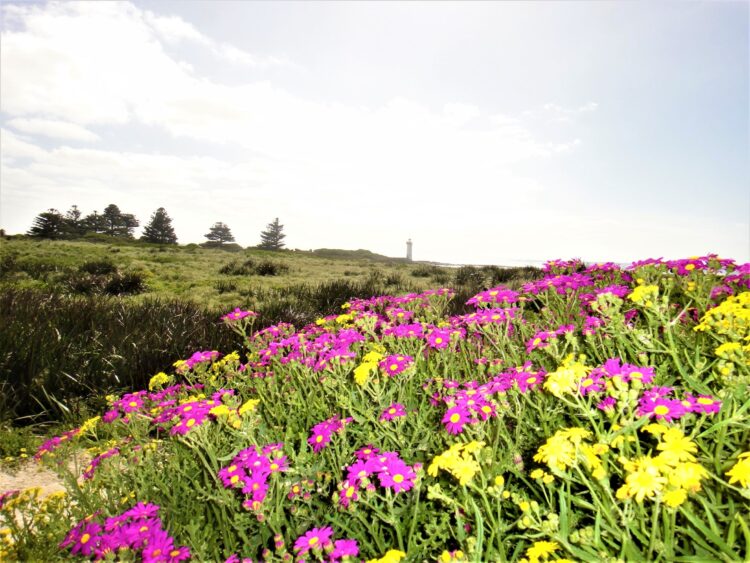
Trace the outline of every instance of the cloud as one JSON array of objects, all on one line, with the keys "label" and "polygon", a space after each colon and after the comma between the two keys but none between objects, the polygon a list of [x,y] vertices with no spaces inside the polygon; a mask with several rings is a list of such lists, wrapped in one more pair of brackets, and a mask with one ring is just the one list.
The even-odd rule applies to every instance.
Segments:
[{"label": "cloud", "polygon": [[42,119],[36,118],[31,119],[21,118],[18,118],[7,121],[7,125],[19,131],[27,133],[40,135],[51,138],[92,142],[99,141],[100,137],[84,127],[73,123],[57,120]]},{"label": "cloud", "polygon": [[[131,148],[114,150],[102,139],[95,149],[61,145],[46,150],[31,138],[6,130],[2,132],[3,206],[14,211],[4,226],[11,231],[25,231],[40,207],[80,205],[89,211],[112,202],[144,219],[160,204],[168,208],[182,242],[199,241],[212,221],[227,221],[241,244],[254,244],[261,228],[276,215],[288,226],[289,245],[299,247],[350,245],[398,255],[406,236],[413,236],[423,258],[493,262],[506,255],[529,225],[523,209],[536,209],[549,200],[552,193],[532,177],[514,171],[518,163],[554,160],[582,143],[574,137],[552,141],[534,132],[527,117],[487,113],[469,103],[448,103],[438,110],[401,96],[373,108],[315,101],[261,79],[230,86],[210,79],[182,60],[181,44],[190,44],[221,53],[222,60],[262,66],[251,54],[211,39],[179,17],[156,15],[127,3],[55,3],[42,6],[6,6],[10,22],[2,34],[3,111],[11,117],[7,125],[22,133],[82,141],[93,125],[106,138],[146,126],[164,136],[157,155]],[[170,141],[183,138],[226,150],[235,156],[209,157],[178,153]],[[577,115],[596,109],[589,103],[572,111],[556,106],[538,110],[538,114]],[[498,231],[503,233],[503,241],[492,242]],[[535,213],[535,222],[543,221],[542,213]]]}]

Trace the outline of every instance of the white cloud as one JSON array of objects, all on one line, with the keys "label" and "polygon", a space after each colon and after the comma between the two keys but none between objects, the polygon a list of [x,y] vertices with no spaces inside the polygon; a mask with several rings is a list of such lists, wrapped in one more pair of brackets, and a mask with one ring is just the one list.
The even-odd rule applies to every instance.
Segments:
[{"label": "white cloud", "polygon": [[8,120],[7,125],[21,132],[40,135],[51,138],[92,142],[99,141],[100,137],[91,131],[79,125],[65,121],[33,118],[34,119],[19,118]]}]

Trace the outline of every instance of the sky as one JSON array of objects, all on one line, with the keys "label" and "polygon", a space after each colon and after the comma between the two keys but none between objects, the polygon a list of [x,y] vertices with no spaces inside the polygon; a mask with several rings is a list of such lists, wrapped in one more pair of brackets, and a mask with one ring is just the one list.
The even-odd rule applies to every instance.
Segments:
[{"label": "sky", "polygon": [[677,258],[710,253],[750,262],[749,46],[750,2],[244,2],[198,1],[2,3],[0,30],[0,226],[10,234],[28,231],[36,215],[52,207],[64,212],[75,204],[86,214],[114,203],[146,224],[158,206],[168,211],[180,243],[201,242],[213,223],[226,222],[241,246],[257,245],[264,227],[277,217],[284,226],[287,248],[362,248],[390,256],[405,256],[407,239],[412,238],[414,259],[449,263],[514,265],[560,258],[623,262],[652,257]]}]

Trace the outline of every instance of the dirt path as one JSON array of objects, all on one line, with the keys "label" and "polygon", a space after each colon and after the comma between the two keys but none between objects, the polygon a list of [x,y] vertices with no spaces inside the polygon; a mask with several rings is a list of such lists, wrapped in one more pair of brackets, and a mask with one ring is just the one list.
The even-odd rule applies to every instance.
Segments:
[{"label": "dirt path", "polygon": [[20,490],[33,487],[40,487],[42,490],[40,496],[45,496],[57,491],[64,490],[63,484],[55,474],[41,465],[34,461],[30,460],[19,467],[17,470],[9,471],[4,468],[0,468],[0,493],[10,490]]}]

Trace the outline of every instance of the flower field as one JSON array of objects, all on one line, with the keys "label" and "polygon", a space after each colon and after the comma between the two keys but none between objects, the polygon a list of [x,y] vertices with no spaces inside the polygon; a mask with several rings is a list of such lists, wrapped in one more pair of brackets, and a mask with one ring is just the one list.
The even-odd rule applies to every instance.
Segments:
[{"label": "flower field", "polygon": [[[78,558],[159,561],[346,561],[663,560],[738,561],[750,556],[750,266],[709,256],[671,261],[647,260],[625,267],[556,260],[545,265],[545,277],[514,291],[502,286],[486,289],[469,300],[476,312],[448,317],[451,289],[351,300],[340,313],[301,328],[282,323],[254,332],[256,313],[235,309],[223,321],[245,339],[245,350],[201,351],[175,363],[173,372],[154,374],[148,388],[108,398],[109,409],[75,429],[42,444],[35,457],[64,476],[68,491],[41,498],[37,490],[0,492],[0,560]],[[69,455],[86,448],[88,461],[74,472],[67,470]]]}]

